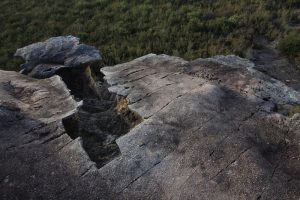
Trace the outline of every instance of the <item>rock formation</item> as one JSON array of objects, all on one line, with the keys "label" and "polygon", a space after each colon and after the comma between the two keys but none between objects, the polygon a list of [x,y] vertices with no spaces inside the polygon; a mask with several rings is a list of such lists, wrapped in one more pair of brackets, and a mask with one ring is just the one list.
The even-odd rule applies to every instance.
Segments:
[{"label": "rock formation", "polygon": [[[140,199],[144,198],[155,199],[298,199],[300,194],[299,169],[300,171],[299,146],[300,126],[299,115],[293,112],[294,108],[299,107],[300,94],[282,83],[263,74],[253,69],[254,65],[248,61],[235,56],[221,56],[188,62],[181,59],[164,55],[149,55],[127,63],[102,69],[106,80],[112,86],[108,89],[114,93],[128,97],[130,109],[140,114],[146,120],[117,141],[122,156],[102,168],[103,174],[110,174],[108,183],[113,192],[129,199]],[[278,114],[288,106],[288,117]]]},{"label": "rock formation", "polygon": [[[124,110],[137,118],[126,134],[115,140],[121,154],[102,165],[92,161],[83,144],[85,138],[76,136],[78,120],[76,109],[80,105],[72,99],[63,82],[56,76],[41,80],[34,79],[14,72],[0,71],[0,92],[1,96],[0,109],[1,124],[0,131],[0,181],[1,199],[154,199],[300,199],[300,117],[299,113],[300,93],[281,82],[255,70],[254,64],[247,60],[234,56],[221,56],[205,59],[199,59],[189,62],[180,58],[163,55],[150,54],[127,63],[101,69],[105,79],[109,92],[117,98],[116,111]],[[101,109],[93,109],[96,118],[104,115]],[[86,122],[90,128],[95,124]]]},{"label": "rock formation", "polygon": [[35,43],[17,50],[15,56],[23,58],[26,63],[21,65],[21,73],[40,79],[52,77],[53,75],[57,75],[61,76],[70,89],[77,92],[75,95],[80,97],[93,96],[97,95],[94,82],[91,77],[91,73],[89,65],[100,60],[100,55],[98,50],[94,47],[80,43],[78,38],[71,36],[61,36],[48,39],[44,42]]}]

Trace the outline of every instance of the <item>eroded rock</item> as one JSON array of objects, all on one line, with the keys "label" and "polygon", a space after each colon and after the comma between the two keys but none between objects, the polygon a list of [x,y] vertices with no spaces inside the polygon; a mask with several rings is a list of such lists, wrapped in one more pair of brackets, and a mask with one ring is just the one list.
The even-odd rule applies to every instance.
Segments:
[{"label": "eroded rock", "polygon": [[35,78],[42,79],[51,77],[55,75],[61,76],[66,84],[77,97],[81,98],[89,96],[98,96],[93,78],[91,76],[89,65],[100,60],[101,58],[99,52],[95,47],[83,44],[80,44],[79,38],[71,36],[60,36],[58,37],[54,37],[49,39],[44,42],[40,42],[21,48],[16,51],[15,55],[24,59],[25,63],[21,65],[21,73]]},{"label": "eroded rock", "polygon": [[126,96],[129,101],[129,108],[138,113],[146,120],[127,134],[117,140],[122,154],[122,158],[113,161],[101,169],[103,174],[110,174],[109,179],[110,187],[114,193],[120,194],[120,198],[137,199],[283,199],[295,199],[299,198],[300,183],[299,178],[300,165],[299,154],[299,120],[276,113],[276,105],[290,104],[295,105],[299,104],[300,97],[298,92],[254,69],[254,65],[247,60],[234,56],[220,56],[188,62],[181,59],[164,55],[149,55],[127,63],[102,69],[106,80],[111,86],[109,90],[117,94]]},{"label": "eroded rock", "polygon": [[76,189],[72,185],[80,184],[82,188],[87,188],[78,177],[88,169],[91,169],[96,166],[91,162],[83,148],[81,139],[72,140],[66,132],[62,124],[62,119],[77,112],[77,108],[81,105],[81,102],[76,102],[70,94],[69,91],[59,76],[54,76],[47,79],[39,80],[14,72],[0,71],[0,116],[1,120],[0,125],[0,183],[1,199],[27,199],[56,198],[62,191],[72,189],[76,194]]},{"label": "eroded rock", "polygon": [[[101,69],[110,92],[122,97],[116,109],[128,108],[142,118],[138,125],[132,126],[128,133],[118,138],[116,142],[121,154],[98,169],[85,152],[81,139],[72,140],[66,133],[56,137],[59,131],[66,132],[61,123],[63,114],[53,117],[56,121],[46,121],[48,125],[34,129],[16,128],[21,125],[13,120],[28,119],[27,114],[15,115],[19,113],[27,113],[26,106],[16,106],[8,101],[0,107],[6,114],[1,117],[13,122],[12,130],[4,126],[1,133],[2,137],[0,171],[2,196],[7,199],[12,199],[19,195],[34,199],[44,198],[49,199],[184,199],[300,199],[300,123],[297,109],[300,101],[300,94],[279,81],[255,70],[253,63],[235,56],[219,56],[207,59],[199,59],[189,62],[179,58],[165,55],[150,54],[127,63]],[[31,99],[39,99],[40,95],[23,90],[12,97],[5,91],[10,91],[5,84],[8,78],[1,78],[1,94],[14,102],[22,101],[29,105],[36,105]],[[105,111],[109,106],[104,101],[95,112],[95,118],[106,116],[98,113]],[[53,79],[37,80],[21,76],[14,79],[24,79],[28,84],[49,81]],[[296,108],[286,116],[280,111],[281,107]],[[91,128],[98,123],[96,118],[94,122],[82,124]],[[106,143],[110,143],[115,139],[104,134]],[[53,104],[41,104],[51,111]],[[46,114],[42,113],[29,119],[38,119]],[[35,137],[26,144],[24,137]],[[72,106],[64,110],[75,110]],[[45,135],[53,139],[44,139]],[[92,109],[87,106],[84,111]]]},{"label": "eroded rock", "polygon": [[[84,44],[80,44],[79,38],[71,36],[61,36],[57,37],[51,38],[43,42],[36,43],[25,47],[21,48],[16,51],[15,56],[21,57],[27,62],[22,65],[23,71],[24,75],[30,73],[37,65],[42,64],[58,64],[65,67],[81,67],[86,66],[92,63],[100,60],[100,55],[98,50],[94,47]],[[43,72],[41,66],[39,71],[36,71],[36,75]],[[45,70],[49,69],[45,67]]]},{"label": "eroded rock", "polygon": [[82,104],[77,113],[67,118],[63,119],[64,126],[70,136],[74,139],[78,137],[82,138],[84,148],[91,160],[95,162],[97,167],[100,168],[112,160],[120,155],[120,151],[115,141],[118,138],[129,132],[130,129],[134,127],[142,121],[142,118],[137,114],[131,111],[128,107],[126,99],[108,92],[106,84],[102,84],[101,86],[98,86],[101,99],[84,99]]}]

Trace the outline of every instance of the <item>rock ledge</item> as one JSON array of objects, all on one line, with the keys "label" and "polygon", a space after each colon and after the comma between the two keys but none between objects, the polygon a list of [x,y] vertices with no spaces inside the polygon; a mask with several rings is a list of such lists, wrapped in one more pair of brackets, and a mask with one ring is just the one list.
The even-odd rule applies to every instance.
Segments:
[{"label": "rock ledge", "polygon": [[163,55],[150,54],[127,63],[101,69],[110,92],[126,98],[130,110],[140,115],[144,121],[116,140],[121,153],[120,156],[98,169],[85,152],[80,138],[73,140],[66,133],[61,121],[79,106],[71,97],[62,81],[56,76],[48,79],[38,80],[11,72],[0,71],[0,92],[2,99],[0,105],[1,128],[0,173],[2,199],[26,198],[31,199],[206,199],[300,199],[300,119],[297,108],[300,104],[300,94],[283,83],[255,70],[252,63],[236,56],[219,56],[207,59],[199,59],[189,62],[180,58]]}]

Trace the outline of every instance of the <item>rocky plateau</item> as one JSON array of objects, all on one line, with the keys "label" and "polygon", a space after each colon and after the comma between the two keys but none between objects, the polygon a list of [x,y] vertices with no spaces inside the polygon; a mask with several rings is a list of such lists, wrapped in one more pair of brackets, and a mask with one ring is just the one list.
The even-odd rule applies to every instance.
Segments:
[{"label": "rocky plateau", "polygon": [[[99,52],[93,47],[81,44],[78,38],[69,36],[54,38],[19,49],[15,54],[25,60],[21,73],[0,70],[0,199],[179,199],[257,199],[300,199],[300,91],[296,81],[289,84],[269,73],[263,73],[262,66],[267,64],[256,65],[249,60],[232,55],[215,57],[190,61],[166,55],[149,54],[126,63],[101,68],[104,77],[102,82],[95,82],[91,75],[89,65],[101,59]],[[254,59],[258,60],[259,56],[254,53]]]}]

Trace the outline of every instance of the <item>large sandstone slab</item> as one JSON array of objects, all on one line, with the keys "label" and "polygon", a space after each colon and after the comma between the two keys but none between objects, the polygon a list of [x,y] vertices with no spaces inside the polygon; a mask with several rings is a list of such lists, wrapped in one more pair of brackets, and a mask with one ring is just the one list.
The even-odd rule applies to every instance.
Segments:
[{"label": "large sandstone slab", "polygon": [[105,174],[112,174],[109,179],[110,188],[122,198],[133,199],[285,199],[299,199],[300,189],[299,174],[300,170],[299,147],[300,126],[299,115],[291,112],[289,117],[279,114],[279,108],[289,105],[292,107],[300,103],[300,94],[282,83],[255,70],[253,63],[235,56],[220,56],[188,62],[181,59],[164,55],[157,55],[151,54],[130,62],[112,67],[102,68],[106,81],[111,84],[110,91],[127,97],[129,101],[129,108],[138,113],[145,119],[141,124],[116,141],[123,155],[100,170]]},{"label": "large sandstone slab", "polygon": [[[75,112],[77,106],[57,76],[42,80],[36,80],[10,72],[0,72],[1,110],[1,117],[9,120],[1,124],[0,134],[1,140],[0,162],[1,194],[4,199],[14,199],[22,196],[35,199],[211,199],[300,199],[300,118],[296,108],[300,103],[300,94],[279,81],[271,78],[255,70],[251,62],[235,56],[222,56],[206,59],[199,59],[189,62],[179,58],[162,55],[150,54],[127,63],[101,69],[109,86],[109,91],[127,98],[129,108],[143,118],[142,122],[116,141],[121,153],[118,157],[99,169],[90,160],[82,147],[80,138],[73,140],[68,137],[61,122],[63,118]],[[35,102],[39,93],[28,92],[13,96],[10,79],[29,88],[39,86],[41,90],[49,91],[48,96],[52,101],[46,99]],[[43,107],[33,110],[35,104]],[[16,116],[20,113],[25,115],[20,119]],[[12,107],[6,102],[15,102]]]},{"label": "large sandstone slab", "polygon": [[82,146],[82,140],[79,138],[73,141],[66,132],[62,123],[62,119],[75,113],[81,102],[76,102],[70,94],[66,86],[59,76],[54,76],[48,79],[39,80],[14,72],[0,71],[0,182],[0,199],[63,199],[63,192],[79,199],[86,198],[96,198],[82,191],[87,191],[91,189],[89,185],[91,180],[87,181],[83,176],[87,170],[91,170],[96,169],[95,164],[91,162]]}]

